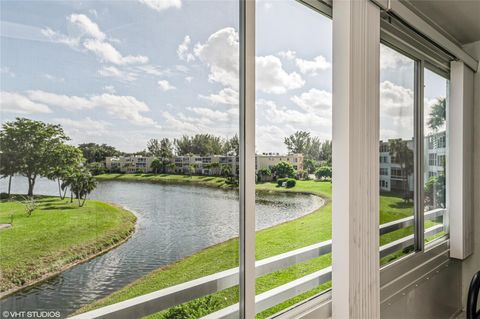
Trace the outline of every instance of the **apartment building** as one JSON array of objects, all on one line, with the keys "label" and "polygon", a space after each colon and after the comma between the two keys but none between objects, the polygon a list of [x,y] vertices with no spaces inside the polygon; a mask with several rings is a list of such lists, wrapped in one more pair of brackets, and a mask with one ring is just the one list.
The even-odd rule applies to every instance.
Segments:
[{"label": "apartment building", "polygon": [[[380,141],[380,147],[379,149],[380,155],[379,159],[380,163],[380,190],[387,192],[404,192],[405,183],[407,183],[409,192],[413,192],[414,186],[413,171],[407,175],[401,164],[390,154],[390,141]],[[445,172],[446,139],[446,131],[436,132],[425,137],[424,142],[424,183],[426,183],[430,177],[437,176]],[[414,144],[413,139],[406,141],[408,149],[414,152]]]},{"label": "apartment building", "polygon": [[[175,156],[171,161],[172,165],[168,165],[165,169],[166,172],[180,174],[190,174],[192,169],[194,174],[201,175],[220,175],[222,170],[222,166],[227,165],[231,166],[231,171],[238,176],[239,166],[239,156],[219,155],[204,156],[192,155],[187,156]],[[127,173],[132,173],[143,172],[148,173],[153,172],[151,164],[155,157],[151,156],[141,156],[136,155],[132,156],[106,157],[105,162],[106,170]],[[292,164],[295,170],[303,170],[303,154],[282,155],[277,153],[264,153],[256,155],[256,172],[262,169],[266,168],[270,169],[282,161],[286,161]]]}]

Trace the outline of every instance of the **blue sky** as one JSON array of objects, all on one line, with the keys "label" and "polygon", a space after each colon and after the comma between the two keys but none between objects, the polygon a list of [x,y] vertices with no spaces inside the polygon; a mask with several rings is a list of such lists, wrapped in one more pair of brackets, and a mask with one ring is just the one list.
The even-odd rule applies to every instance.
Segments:
[{"label": "blue sky", "polygon": [[[137,151],[143,149],[148,139],[165,137],[174,138],[184,134],[209,133],[229,137],[238,132],[238,1],[133,0],[129,1],[1,1],[1,122],[20,116],[62,124],[74,144],[86,142],[108,143],[124,151]],[[332,31],[329,19],[292,0],[288,1],[257,1],[257,152],[284,152],[283,138],[298,130],[306,130],[323,139],[331,139],[331,93]],[[382,49],[382,84],[384,88],[383,103],[390,109],[385,118],[384,137],[395,137],[395,132],[409,137],[408,120],[392,121],[388,117],[407,112],[411,90],[409,62]]]}]

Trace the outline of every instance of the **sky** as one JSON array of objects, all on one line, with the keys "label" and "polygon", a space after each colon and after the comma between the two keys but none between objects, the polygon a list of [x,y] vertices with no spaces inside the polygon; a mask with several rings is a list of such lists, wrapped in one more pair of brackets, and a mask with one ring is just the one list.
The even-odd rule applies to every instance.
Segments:
[{"label": "sky", "polygon": [[[150,138],[175,138],[185,134],[208,133],[230,138],[239,131],[238,82],[239,16],[238,1],[132,0],[125,1],[2,1],[0,14],[1,122],[10,121],[19,116],[63,125],[73,144],[89,142],[106,143],[126,152],[142,151]],[[256,152],[287,152],[282,139],[298,130],[305,130],[323,140],[331,139],[332,45],[332,24],[330,19],[293,0],[257,1],[256,20]],[[382,47],[381,72],[382,138],[399,137],[411,138],[413,72],[412,61]],[[441,81],[433,81],[426,102],[441,94]]]}]

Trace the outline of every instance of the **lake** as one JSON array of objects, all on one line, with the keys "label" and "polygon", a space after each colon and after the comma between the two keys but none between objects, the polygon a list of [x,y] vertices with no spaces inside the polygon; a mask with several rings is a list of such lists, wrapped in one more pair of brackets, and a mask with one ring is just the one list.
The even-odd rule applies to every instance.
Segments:
[{"label": "lake", "polygon": [[[0,310],[5,311],[51,310],[60,311],[63,317],[88,304],[112,293],[155,269],[181,259],[207,247],[238,236],[239,212],[238,192],[234,191],[188,185],[153,184],[133,182],[101,181],[89,198],[121,205],[134,212],[138,217],[136,233],[127,242],[103,255],[76,266],[46,281],[23,290],[0,300]],[[284,193],[258,193],[256,201],[256,228],[261,229],[303,216],[320,207],[324,203],[321,198],[311,195]],[[38,179],[33,193],[37,194],[58,196],[57,183],[44,179]],[[27,193],[27,183],[24,178],[15,177],[12,182],[12,193]],[[0,182],[0,192],[6,192],[8,182],[3,178]]]}]

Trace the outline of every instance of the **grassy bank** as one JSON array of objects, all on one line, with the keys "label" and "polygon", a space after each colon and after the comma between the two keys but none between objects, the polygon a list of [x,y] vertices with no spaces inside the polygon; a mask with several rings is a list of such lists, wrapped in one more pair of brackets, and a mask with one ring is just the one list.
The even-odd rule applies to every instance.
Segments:
[{"label": "grassy bank", "polygon": [[199,185],[206,186],[222,188],[234,188],[239,186],[227,183],[226,179],[222,177],[210,176],[197,176],[166,174],[147,174],[139,173],[137,174],[104,174],[95,176],[97,180],[102,181],[114,180],[119,181],[133,181],[137,182],[160,183],[170,183]]},{"label": "grassy bank", "polygon": [[6,224],[12,223],[12,227],[0,230],[0,267],[2,274],[0,281],[0,291],[4,294],[36,282],[94,256],[115,246],[130,236],[134,232],[136,218],[131,212],[102,202],[90,200],[82,207],[78,207],[76,202],[70,203],[68,199],[62,201],[57,197],[40,197],[36,199],[37,207],[30,217],[26,215],[24,205],[19,201],[0,202],[0,223]]},{"label": "grassy bank", "polygon": [[[297,185],[290,189],[280,188],[274,183],[263,183],[257,185],[257,191],[282,191],[308,193],[322,196],[325,200],[325,205],[311,214],[298,219],[256,232],[256,259],[262,259],[319,242],[331,239],[331,182],[303,181],[297,181]],[[107,297],[79,310],[82,312],[119,302],[180,283],[238,266],[238,239],[233,239],[217,245],[210,247],[177,262],[156,270]],[[182,306],[158,313],[148,318],[188,318],[180,315],[187,308],[191,316],[194,312],[193,317],[199,317],[208,313],[238,302],[238,287],[234,287],[194,301]],[[264,292],[323,268],[331,265],[331,255],[328,254],[267,275],[257,279],[256,284],[257,294]],[[403,203],[402,198],[382,196],[380,205],[381,209],[381,222],[386,222],[405,217],[411,214],[411,205]],[[258,314],[257,318],[265,318],[329,287],[330,282]],[[123,175],[114,179],[129,180],[136,180],[143,179],[142,175]],[[387,242],[403,236],[406,231],[382,238],[382,242]],[[147,175],[146,180],[155,182],[155,177]],[[159,176],[160,180],[165,180],[168,176]]]}]

